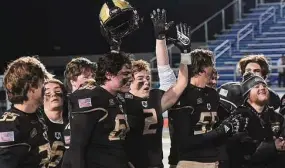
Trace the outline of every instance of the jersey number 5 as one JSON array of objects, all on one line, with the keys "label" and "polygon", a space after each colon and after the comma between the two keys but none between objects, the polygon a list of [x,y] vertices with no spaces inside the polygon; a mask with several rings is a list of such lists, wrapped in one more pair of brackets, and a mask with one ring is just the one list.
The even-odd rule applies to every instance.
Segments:
[{"label": "jersey number 5", "polygon": [[211,126],[217,122],[217,112],[201,112],[200,117],[200,119],[198,123],[196,124],[201,125],[202,125],[202,130],[200,130],[204,133],[208,131],[209,131],[207,127],[210,127],[210,131],[212,129]]},{"label": "jersey number 5", "polygon": [[147,115],[151,115],[145,118],[145,124],[143,133],[144,135],[147,134],[155,134],[156,132],[156,128],[152,129],[151,130],[150,126],[158,123],[158,120],[157,115],[155,109],[145,109],[143,110],[146,116]]},{"label": "jersey number 5", "polygon": [[110,133],[109,138],[110,141],[117,140],[124,140],[127,132],[128,130],[128,126],[125,115],[123,114],[117,114],[116,118],[115,119],[115,126],[114,130]]},{"label": "jersey number 5", "polygon": [[1,122],[5,121],[9,122],[14,121],[19,115],[14,113],[8,112],[6,112],[1,116],[0,121]]}]

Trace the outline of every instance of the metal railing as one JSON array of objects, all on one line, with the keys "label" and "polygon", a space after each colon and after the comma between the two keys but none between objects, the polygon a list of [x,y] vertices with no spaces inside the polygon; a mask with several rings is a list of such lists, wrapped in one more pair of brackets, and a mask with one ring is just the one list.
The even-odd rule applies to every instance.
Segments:
[{"label": "metal railing", "polygon": [[285,6],[285,0],[281,0],[280,3],[280,17],[283,18],[284,17],[283,14],[283,10]]},{"label": "metal railing", "polygon": [[[250,34],[252,34],[252,39],[254,39],[254,25],[251,23],[249,23],[237,32],[237,43],[236,41],[237,46],[237,50],[239,50],[240,45],[240,41],[242,40]],[[244,32],[246,29],[247,31],[244,33]],[[243,32],[244,34],[241,36],[241,35]]]},{"label": "metal railing", "polygon": [[224,31],[226,27],[225,18],[225,10],[232,6],[233,5],[237,4],[238,6],[238,20],[241,20],[242,18],[242,4],[241,0],[235,0],[231,2],[219,11],[217,12],[213,15],[207,19],[202,23],[195,27],[191,32],[192,34],[201,28],[204,27],[205,35],[205,41],[207,44],[209,40],[208,29],[208,22],[215,18],[216,17],[220,15],[221,15],[222,19],[222,28]]},{"label": "metal railing", "polygon": [[[262,31],[262,24],[264,23],[272,17],[273,17],[273,21],[276,22],[276,11],[275,7],[271,6],[273,7],[268,8],[265,12],[260,15],[259,20],[259,32],[261,35]],[[268,16],[263,19],[264,15],[265,17],[266,15]]]},{"label": "metal railing", "polygon": [[[232,83],[233,82],[237,81],[238,77],[240,77],[240,73],[239,75],[236,70],[236,66],[224,66],[220,67],[216,67],[217,71],[218,71],[220,76],[223,76],[222,71],[233,71],[232,76],[233,74],[233,79]],[[270,68],[271,70],[281,68],[285,68],[285,65],[279,65],[281,66],[275,65],[270,65]],[[270,77],[275,76],[275,77],[278,76],[278,73],[271,73],[269,74],[268,75],[268,79],[270,79]],[[172,68],[175,74],[178,74],[179,68]],[[152,68],[151,71],[153,72],[157,72],[157,69],[156,68]],[[154,85],[155,84],[159,84],[159,81],[152,81]],[[270,80],[270,82],[274,82],[272,81]]]},{"label": "metal railing", "polygon": [[[232,52],[231,48],[231,44],[230,40],[225,40],[224,42],[217,46],[214,50],[215,64],[216,62],[216,60],[222,55],[226,52],[228,51],[229,52],[229,56],[231,56]],[[218,51],[222,48],[225,47],[222,51]]]}]

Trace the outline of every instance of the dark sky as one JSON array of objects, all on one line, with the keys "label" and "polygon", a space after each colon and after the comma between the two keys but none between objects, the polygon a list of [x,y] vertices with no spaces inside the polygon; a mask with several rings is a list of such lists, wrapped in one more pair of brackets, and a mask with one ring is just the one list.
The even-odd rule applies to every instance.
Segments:
[{"label": "dark sky", "polygon": [[[105,2],[101,0],[19,0],[14,0],[10,1],[1,2],[0,13],[1,24],[0,29],[0,49],[1,53],[0,60],[0,66],[3,71],[3,66],[8,60],[12,60],[21,55],[39,54],[41,56],[52,56],[80,54],[96,54],[108,52],[108,45],[100,34],[98,17],[101,6]],[[167,9],[169,20],[173,20],[177,22],[183,21],[194,27],[210,16],[232,0],[142,0],[130,0],[131,4],[137,8],[140,15],[144,17],[144,23],[139,30],[124,40],[122,50],[129,52],[150,52],[154,51],[154,40],[151,22],[149,18],[149,13],[158,7]],[[194,36],[194,40],[199,40],[202,36],[204,32],[200,32],[200,36]],[[53,46],[60,46],[61,50],[55,50]],[[213,24],[212,28],[218,27]]]}]

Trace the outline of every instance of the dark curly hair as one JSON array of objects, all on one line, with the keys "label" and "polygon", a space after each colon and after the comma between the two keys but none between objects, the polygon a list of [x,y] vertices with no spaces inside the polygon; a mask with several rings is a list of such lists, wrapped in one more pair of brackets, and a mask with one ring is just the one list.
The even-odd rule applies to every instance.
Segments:
[{"label": "dark curly hair", "polygon": [[25,56],[17,59],[12,62],[8,65],[7,69],[4,74],[4,86],[8,96],[9,101],[13,104],[20,104],[28,100],[27,94],[30,88],[38,88],[39,82],[44,82],[45,79],[48,79],[53,77],[53,75],[48,72],[47,71],[44,65],[34,56],[35,57],[29,56]]},{"label": "dark curly hair", "polygon": [[249,55],[247,56],[246,56],[239,61],[238,65],[240,69],[242,76],[245,72],[245,70],[246,66],[250,63],[256,63],[260,65],[261,69],[261,73],[263,78],[266,79],[268,74],[269,74],[270,70],[269,69],[269,65],[268,61],[264,55]]},{"label": "dark curly hair", "polygon": [[66,66],[66,68],[64,72],[64,84],[68,92],[70,92],[72,91],[72,87],[70,81],[71,80],[76,80],[76,78],[80,75],[86,70],[91,70],[94,75],[95,75],[97,68],[97,66],[95,62],[91,62],[89,59],[81,57],[79,57],[71,60]]},{"label": "dark curly hair", "polygon": [[190,78],[204,71],[204,68],[209,67],[213,67],[214,65],[213,59],[214,57],[213,52],[209,50],[201,49],[196,49],[192,51],[191,51],[190,55],[191,57],[191,61],[192,63],[190,67],[188,67],[189,71],[189,74]]},{"label": "dark curly hair", "polygon": [[113,75],[117,75],[117,73],[121,70],[123,66],[127,64],[128,65],[131,67],[131,60],[129,55],[125,53],[121,52],[117,53],[108,53],[103,56],[100,57],[97,63],[98,67],[98,69],[96,72],[96,77],[95,77],[97,85],[103,85],[108,80],[106,77],[106,72],[108,72]]}]

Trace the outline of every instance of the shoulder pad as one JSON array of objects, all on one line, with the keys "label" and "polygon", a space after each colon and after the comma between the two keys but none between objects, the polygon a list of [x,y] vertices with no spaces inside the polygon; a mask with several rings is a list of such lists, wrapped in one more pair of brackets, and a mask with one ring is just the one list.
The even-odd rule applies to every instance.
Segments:
[{"label": "shoulder pad", "polygon": [[243,105],[239,106],[235,109],[237,110],[234,110],[233,114],[242,114],[242,116],[248,117],[252,115],[251,110],[250,108]]},{"label": "shoulder pad", "polygon": [[85,89],[89,89],[90,90],[95,89],[96,85],[95,84],[95,80],[93,84],[93,81],[87,81],[81,85],[78,89],[79,90]]},{"label": "shoulder pad", "polygon": [[281,99],[281,107],[279,108],[281,108],[285,107],[285,94],[284,94]]},{"label": "shoulder pad", "polygon": [[156,89],[151,89],[150,91],[151,93],[164,94],[166,92],[160,89],[158,89],[154,88]]},{"label": "shoulder pad", "polygon": [[[118,93],[117,96],[117,97],[119,101],[124,103],[125,101],[125,100],[124,96],[125,98],[124,94],[122,94]],[[125,94],[127,94],[126,92]]]},{"label": "shoulder pad", "polygon": [[223,106],[229,110],[233,108],[234,109],[240,105],[242,104],[243,97],[242,94],[242,90],[240,84],[235,82],[236,83],[230,82],[232,83],[227,83],[223,85],[217,90],[219,94],[220,98],[220,102]]},{"label": "shoulder pad", "polygon": [[70,109],[72,113],[86,113],[95,111],[99,108],[101,108],[106,109],[110,103],[111,107],[113,105],[115,105],[115,100],[111,100],[112,98],[109,99],[108,95],[106,95],[106,93],[100,91],[100,89],[97,89],[95,88],[91,90],[87,89],[84,89],[78,90],[70,94],[69,99],[71,107],[71,109]]},{"label": "shoulder pad", "polygon": [[157,100],[161,99],[163,95],[165,92],[165,91],[158,89],[151,89],[149,95],[151,99],[157,99]]},{"label": "shoulder pad", "polygon": [[279,113],[284,116],[285,114],[285,107],[281,108],[280,107]]},{"label": "shoulder pad", "polygon": [[4,112],[0,119],[0,146],[10,146],[18,143],[22,143],[20,139],[19,140],[20,134],[19,127],[20,123],[19,119],[20,115],[12,112]]},{"label": "shoulder pad", "polygon": [[280,106],[282,107],[279,95],[273,90],[269,88],[268,88],[270,96],[269,102],[269,106],[273,107],[274,109],[275,110],[279,108]]},{"label": "shoulder pad", "polygon": [[125,93],[124,96],[125,99],[133,99],[134,98],[133,94],[129,93]]}]

